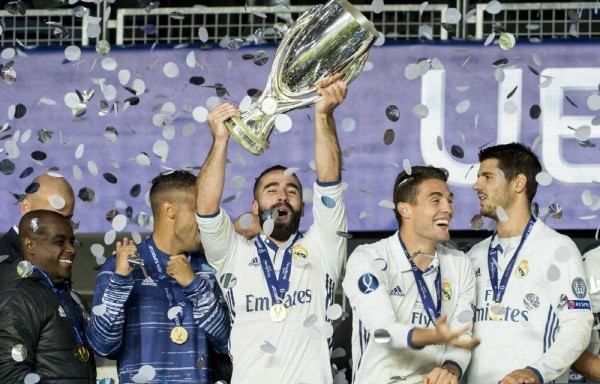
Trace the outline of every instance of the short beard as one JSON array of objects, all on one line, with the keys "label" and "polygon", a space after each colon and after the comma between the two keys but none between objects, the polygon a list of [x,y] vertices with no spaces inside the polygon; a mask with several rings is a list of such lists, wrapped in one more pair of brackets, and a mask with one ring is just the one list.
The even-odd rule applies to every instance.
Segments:
[{"label": "short beard", "polygon": [[485,217],[489,218],[493,220],[498,221],[498,218],[496,212],[495,214],[495,210],[492,212],[491,213],[489,209],[485,209],[483,207],[480,211],[480,214]]},{"label": "short beard", "polygon": [[[278,241],[285,241],[289,239],[294,233],[298,232],[301,216],[299,211],[294,210],[289,203],[285,203],[285,205],[288,209],[291,216],[291,220],[287,223],[283,224],[279,224],[275,222],[274,228],[270,236],[272,238]],[[265,221],[271,216],[269,214],[265,215],[265,212],[277,209],[277,204],[267,209],[259,208],[259,221],[262,229]]]}]

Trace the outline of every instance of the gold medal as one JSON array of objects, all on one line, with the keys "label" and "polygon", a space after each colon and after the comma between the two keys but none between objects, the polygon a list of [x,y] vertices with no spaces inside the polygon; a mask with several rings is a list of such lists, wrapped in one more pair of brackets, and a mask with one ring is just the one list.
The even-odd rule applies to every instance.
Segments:
[{"label": "gold medal", "polygon": [[495,302],[490,305],[488,313],[490,320],[497,321],[503,320],[505,316],[505,312],[506,312],[505,308],[502,304],[498,302]]},{"label": "gold medal", "polygon": [[83,345],[77,345],[74,350],[74,355],[79,361],[83,363],[87,363],[90,357],[90,355],[88,349]]},{"label": "gold medal", "polygon": [[176,344],[183,344],[187,341],[188,337],[188,333],[186,329],[181,326],[177,326],[172,329],[172,330],[170,334],[170,337],[172,341]]},{"label": "gold medal", "polygon": [[270,317],[272,321],[276,322],[280,322],[285,320],[287,313],[286,308],[281,304],[276,304],[271,307],[270,312]]}]

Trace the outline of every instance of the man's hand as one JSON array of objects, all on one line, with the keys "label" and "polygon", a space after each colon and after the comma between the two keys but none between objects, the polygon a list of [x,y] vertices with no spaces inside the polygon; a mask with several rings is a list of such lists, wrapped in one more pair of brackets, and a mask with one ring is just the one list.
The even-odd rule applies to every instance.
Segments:
[{"label": "man's hand", "polygon": [[442,342],[453,346],[459,348],[472,350],[474,348],[480,343],[479,339],[473,337],[468,339],[459,337],[469,330],[470,326],[465,326],[461,328],[457,331],[451,331],[448,323],[447,322],[447,314],[443,314],[437,319],[435,327],[436,335]]},{"label": "man's hand", "polygon": [[167,264],[167,274],[174,278],[182,287],[185,287],[191,283],[195,278],[195,274],[186,256],[181,254],[171,256]]},{"label": "man's hand", "polygon": [[[423,376],[421,383],[424,384],[458,384],[458,376],[456,373],[452,372],[446,367],[436,367],[430,372]],[[456,370],[456,368],[453,369]]]},{"label": "man's hand", "polygon": [[116,242],[116,264],[115,273],[116,273],[122,276],[128,276],[132,273],[133,269],[129,264],[128,260],[130,256],[139,256],[135,243],[131,240],[125,237],[122,242]]},{"label": "man's hand", "polygon": [[538,377],[533,370],[525,368],[527,369],[518,369],[506,375],[503,379],[499,381],[499,384],[524,384],[539,383]]},{"label": "man's hand", "polygon": [[332,114],[336,107],[342,103],[346,97],[347,93],[347,84],[340,79],[341,75],[337,74],[324,80],[318,85],[317,94],[323,97],[315,104],[315,112],[323,114]]},{"label": "man's hand", "polygon": [[240,113],[238,109],[230,103],[225,103],[218,106],[212,111],[208,114],[207,119],[211,132],[214,141],[224,140],[227,141],[229,137],[229,133],[226,126],[224,122],[228,119],[235,116],[240,118]]}]

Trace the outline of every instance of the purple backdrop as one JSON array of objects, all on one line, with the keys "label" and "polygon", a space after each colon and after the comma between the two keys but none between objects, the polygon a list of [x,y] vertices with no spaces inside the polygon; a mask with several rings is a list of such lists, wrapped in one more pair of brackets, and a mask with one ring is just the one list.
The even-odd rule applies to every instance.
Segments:
[{"label": "purple backdrop", "polygon": [[[536,200],[543,209],[556,202],[564,211],[561,220],[547,219],[553,227],[568,229],[597,229],[598,223],[600,164],[599,147],[586,148],[578,144],[575,134],[596,145],[600,136],[598,90],[600,82],[600,44],[553,43],[531,44],[519,42],[513,50],[505,51],[494,45],[485,47],[481,44],[393,45],[372,48],[366,71],[351,85],[347,101],[335,112],[344,159],[344,180],[348,185],[345,193],[350,231],[393,230],[396,219],[384,200],[390,200],[393,181],[407,159],[413,165],[432,164],[449,169],[457,210],[452,229],[469,229],[470,218],[478,211],[478,202],[471,188],[477,170],[476,159],[479,146],[517,140],[533,147],[542,158],[545,170],[553,177],[552,184],[539,188]],[[193,120],[191,111],[216,95],[215,82],[224,84],[232,101],[239,103],[249,88],[263,89],[271,64],[260,67],[241,56],[264,48],[271,57],[275,48],[254,47],[233,51],[223,50],[201,51],[196,48],[145,49],[113,49],[108,56],[100,56],[94,51],[84,51],[77,62],[66,61],[63,50],[31,50],[14,58],[17,83],[0,83],[0,113],[4,131],[0,136],[14,135],[1,141],[0,159],[11,158],[17,168],[12,175],[0,175],[3,197],[0,204],[0,224],[4,229],[16,222],[19,213],[9,192],[22,193],[35,175],[55,166],[76,188],[90,187],[96,192],[96,202],[77,201],[75,216],[84,232],[105,232],[112,226],[105,218],[106,211],[132,206],[134,215],[150,211],[144,200],[151,179],[166,168],[201,166],[211,143],[207,124]],[[264,168],[277,162],[296,168],[305,187],[310,187],[316,175],[309,165],[313,157],[312,108],[291,112],[293,124],[289,132],[271,135],[271,147],[262,157],[255,157],[231,142],[224,205],[234,216],[250,209],[253,178]],[[76,119],[65,103],[65,94],[88,89],[96,90],[82,119]],[[129,70],[131,77],[125,85],[132,88],[134,79],[143,79],[147,91],[139,96],[139,104],[124,109],[124,100],[133,96],[119,81],[120,70]],[[155,126],[153,119],[167,101],[177,108],[170,117],[175,137],[163,137],[164,126]],[[101,117],[99,103],[111,93],[111,86],[116,88],[116,98],[107,102],[110,107],[118,100],[118,110]],[[436,59],[428,72],[429,64],[421,64],[422,74],[411,81],[407,77],[421,58]],[[169,154],[162,160],[152,152],[157,139],[168,144]],[[20,103],[27,107],[27,113],[20,119],[11,118],[11,107]],[[396,105],[401,115],[395,123],[386,117],[386,107]],[[163,71],[168,62],[177,64],[179,76],[168,78]],[[38,131],[44,128],[55,133],[48,143],[38,142]],[[428,108],[427,118],[419,118],[413,108],[421,103]],[[107,126],[118,130],[118,138],[112,142],[104,136]],[[193,51],[199,64],[194,69],[186,66],[186,57]],[[149,154],[150,166],[139,165],[135,159],[142,152]],[[202,76],[207,81],[201,86],[187,84],[191,76]],[[101,62],[108,57],[116,61],[116,70],[106,70]],[[389,145],[384,144],[384,132],[392,129],[396,139]],[[32,151],[44,151],[48,158],[36,162],[31,158]],[[20,180],[19,174],[30,165],[36,170],[33,175]],[[128,195],[132,185],[141,184],[141,194],[135,198]],[[530,107],[540,105],[541,115],[536,119],[530,118]],[[453,144],[465,151],[462,159],[450,154]],[[108,171],[119,179],[115,185],[107,182],[102,175]],[[88,170],[88,162],[95,162],[99,172],[95,176]],[[74,178],[73,165],[83,170],[81,179]],[[491,65],[504,57],[508,62],[499,68]],[[85,145],[81,158],[75,158],[78,145]],[[126,230],[142,230],[134,223],[129,223]],[[303,219],[304,227],[312,220],[310,213]],[[0,62],[4,64],[10,52],[5,52]]]}]

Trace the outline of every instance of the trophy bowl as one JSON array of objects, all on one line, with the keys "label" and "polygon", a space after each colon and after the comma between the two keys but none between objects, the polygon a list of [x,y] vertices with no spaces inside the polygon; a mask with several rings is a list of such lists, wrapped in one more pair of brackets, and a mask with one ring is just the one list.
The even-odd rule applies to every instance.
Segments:
[{"label": "trophy bowl", "polygon": [[261,155],[269,146],[268,139],[272,131],[276,117],[292,110],[313,104],[319,100],[320,96],[310,94],[315,92],[321,81],[335,74],[340,74],[347,84],[354,80],[362,70],[367,59],[369,50],[379,35],[373,25],[351,4],[345,0],[332,0],[323,5],[317,5],[301,15],[296,22],[285,34],[275,54],[265,88],[260,96],[252,102],[246,111],[241,111],[241,117],[229,119],[225,122],[231,136],[246,149],[256,155]]}]

